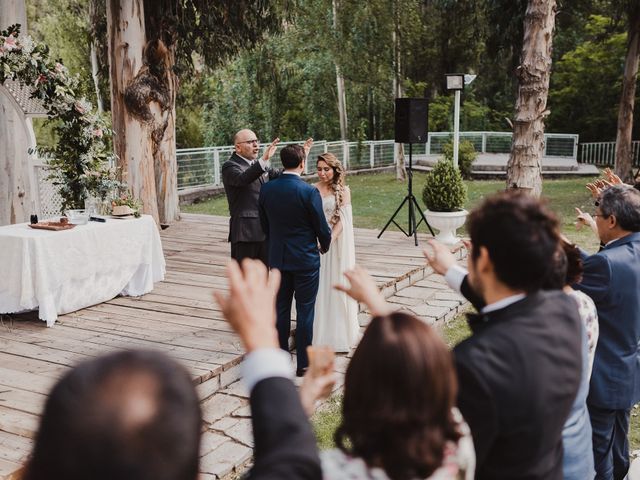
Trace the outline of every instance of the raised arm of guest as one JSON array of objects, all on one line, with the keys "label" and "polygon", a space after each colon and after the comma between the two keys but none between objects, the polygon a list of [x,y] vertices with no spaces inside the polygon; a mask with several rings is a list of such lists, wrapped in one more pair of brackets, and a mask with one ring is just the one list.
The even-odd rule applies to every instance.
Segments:
[{"label": "raised arm of guest", "polygon": [[334,286],[335,289],[342,291],[357,301],[363,303],[368,309],[372,316],[379,316],[386,315],[396,310],[387,302],[382,293],[371,276],[366,270],[356,264],[353,269],[343,273],[349,282],[349,286],[340,285],[340,284]]},{"label": "raised arm of guest", "polygon": [[214,296],[226,318],[238,334],[247,352],[242,368],[244,381],[249,389],[254,437],[254,466],[247,478],[256,480],[271,479],[321,479],[320,462],[313,432],[304,411],[292,380],[293,374],[290,358],[287,353],[279,349],[275,321],[275,300],[281,277],[277,270],[268,271],[261,261],[244,259],[241,269],[234,260],[226,267],[229,281],[229,295],[216,291]]},{"label": "raised arm of guest", "polygon": [[[468,280],[468,271],[457,264],[455,257],[448,247],[435,240],[429,240],[428,245],[432,248],[423,250],[423,253],[428,264],[437,273],[443,276],[451,288],[462,295],[473,304],[475,308],[479,311],[487,304],[479,293],[473,290]],[[468,255],[472,255],[472,246],[469,241],[464,243],[468,251]]]}]

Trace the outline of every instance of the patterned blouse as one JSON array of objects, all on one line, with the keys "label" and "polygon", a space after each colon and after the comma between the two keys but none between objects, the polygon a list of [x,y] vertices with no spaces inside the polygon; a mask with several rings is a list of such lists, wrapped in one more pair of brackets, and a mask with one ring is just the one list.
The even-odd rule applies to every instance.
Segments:
[{"label": "patterned blouse", "polygon": [[586,330],[588,342],[589,370],[589,377],[590,379],[595,352],[599,335],[599,326],[596,306],[593,301],[588,295],[581,291],[575,290],[568,292],[578,303],[579,310],[579,314],[582,320]]},{"label": "patterned blouse", "polygon": [[[468,425],[464,422],[458,409],[454,408],[453,412],[462,436],[457,443],[448,442],[445,448],[443,463],[427,480],[473,480],[475,471],[475,453],[472,439]],[[339,449],[323,450],[320,455],[322,464],[323,480],[390,480],[382,468],[369,468],[361,458],[351,457]]]}]

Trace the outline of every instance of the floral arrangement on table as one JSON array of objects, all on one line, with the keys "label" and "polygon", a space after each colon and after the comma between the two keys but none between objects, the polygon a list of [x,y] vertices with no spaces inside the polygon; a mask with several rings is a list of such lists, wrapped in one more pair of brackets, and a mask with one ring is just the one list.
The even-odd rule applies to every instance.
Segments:
[{"label": "floral arrangement on table", "polygon": [[112,208],[119,207],[128,207],[135,217],[138,218],[141,216],[142,203],[139,200],[135,199],[128,194],[125,194],[111,201]]},{"label": "floral arrangement on table", "polygon": [[118,179],[118,173],[114,165],[115,158],[110,147],[111,130],[107,119],[94,112],[91,104],[85,98],[76,98],[79,83],[78,76],[71,76],[60,60],[51,60],[47,46],[34,40],[30,36],[20,35],[20,24],[15,24],[0,32],[0,83],[10,79],[32,87],[32,97],[40,99],[47,110],[48,118],[61,120],[54,128],[58,143],[52,148],[37,147],[35,151],[46,160],[50,173],[49,178],[57,188],[63,201],[62,210],[84,208],[85,199],[92,197],[103,200],[124,186]]}]

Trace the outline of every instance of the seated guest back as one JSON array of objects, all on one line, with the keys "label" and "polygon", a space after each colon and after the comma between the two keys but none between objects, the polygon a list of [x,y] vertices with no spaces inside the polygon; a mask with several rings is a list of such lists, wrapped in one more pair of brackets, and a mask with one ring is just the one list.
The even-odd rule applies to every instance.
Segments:
[{"label": "seated guest back", "polygon": [[560,291],[541,291],[542,286],[552,267],[554,255],[559,246],[558,220],[538,200],[517,192],[506,192],[489,198],[470,214],[467,225],[472,244],[468,256],[468,272],[457,265],[455,259],[446,247],[431,240],[433,252],[425,251],[428,261],[437,272],[444,274],[449,285],[469,298],[480,311],[468,316],[472,335],[455,347],[454,353],[459,385],[458,406],[471,429],[476,450],[476,479],[508,480],[562,479],[562,432],[578,390],[581,374],[581,322],[574,300]]}]

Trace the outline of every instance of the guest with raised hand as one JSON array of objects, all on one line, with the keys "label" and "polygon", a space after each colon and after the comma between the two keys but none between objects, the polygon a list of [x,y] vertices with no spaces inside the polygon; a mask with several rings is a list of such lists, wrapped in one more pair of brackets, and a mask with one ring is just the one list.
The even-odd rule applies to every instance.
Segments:
[{"label": "guest with raised hand", "polygon": [[637,351],[640,340],[640,297],[637,292],[640,281],[640,192],[629,185],[619,184],[607,188],[598,199],[595,216],[599,237],[604,248],[592,256],[581,250],[584,269],[582,279],[572,287],[583,292],[593,300],[597,308],[600,331],[587,402],[593,431],[593,445],[596,474],[597,479],[623,479],[629,468],[629,447],[628,434],[630,410],[640,399],[640,356]]},{"label": "guest with raised hand", "polygon": [[[335,440],[338,448],[321,452],[323,476],[325,480],[393,479],[470,480],[474,478],[475,456],[470,433],[459,412],[454,406],[457,386],[451,353],[435,331],[412,314],[401,312],[394,312],[366,271],[357,267],[345,273],[350,284],[335,287],[367,305],[373,317],[354,353],[346,372],[342,413],[342,421],[335,434]],[[324,378],[320,375],[317,380],[306,378],[301,388],[301,396],[314,396],[307,391]],[[322,389],[315,387],[316,393]]]},{"label": "guest with raised hand", "polygon": [[579,388],[582,363],[581,321],[574,300],[560,291],[541,291],[559,246],[558,219],[537,200],[518,192],[505,192],[488,198],[469,215],[467,226],[472,245],[467,258],[468,270],[459,266],[447,247],[432,240],[425,256],[430,266],[444,277],[451,288],[465,295],[478,310],[478,314],[469,314],[468,322],[473,334],[453,348],[459,385],[458,405],[473,434],[477,464],[476,480],[560,480],[563,474],[562,453],[562,431]]},{"label": "guest with raised hand", "polygon": [[249,390],[254,438],[254,465],[248,479],[321,479],[320,463],[313,433],[292,380],[293,372],[289,354],[279,349],[276,328],[275,301],[280,282],[279,270],[273,270],[269,273],[263,263],[257,260],[244,259],[242,263],[242,270],[234,260],[227,266],[227,275],[229,282],[229,295],[216,291],[214,296],[226,318],[238,334],[247,352],[242,368],[244,382]]}]

